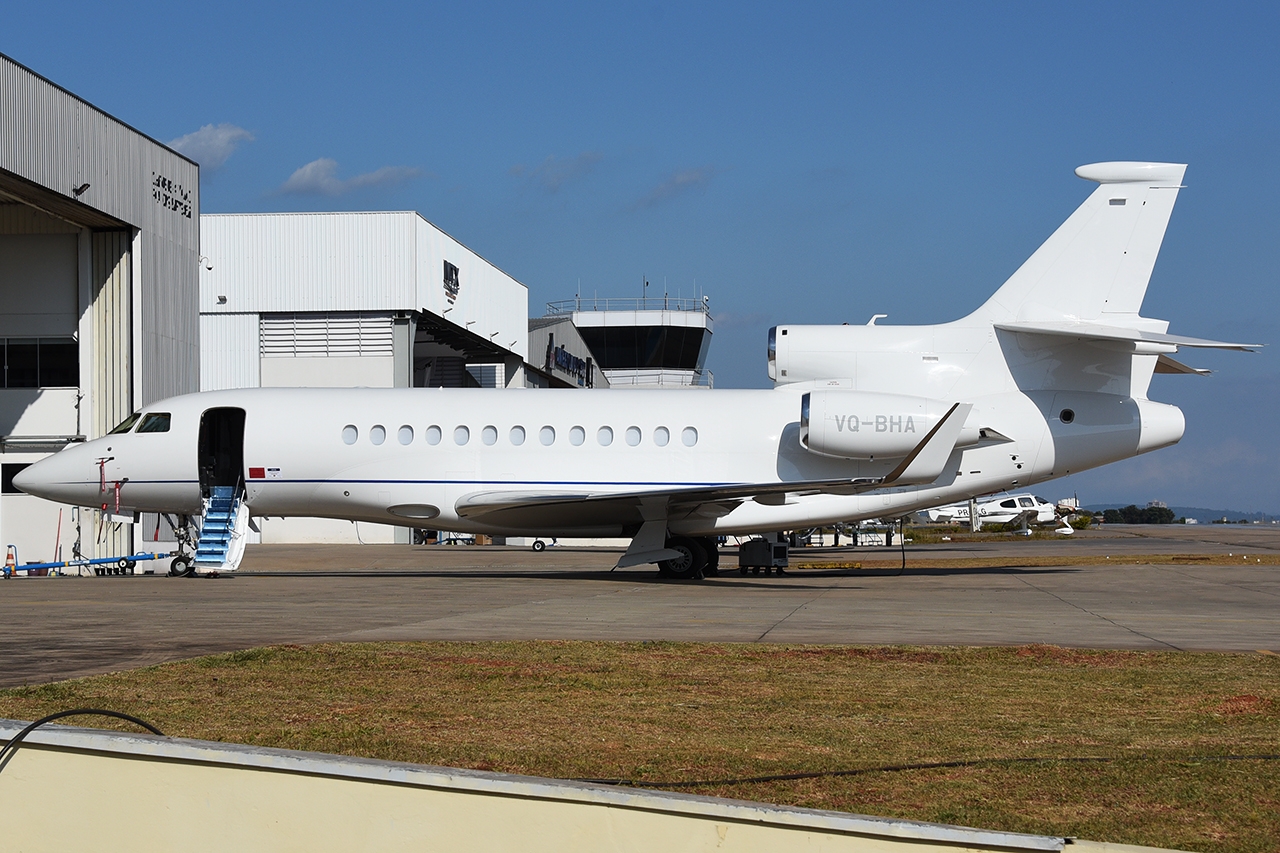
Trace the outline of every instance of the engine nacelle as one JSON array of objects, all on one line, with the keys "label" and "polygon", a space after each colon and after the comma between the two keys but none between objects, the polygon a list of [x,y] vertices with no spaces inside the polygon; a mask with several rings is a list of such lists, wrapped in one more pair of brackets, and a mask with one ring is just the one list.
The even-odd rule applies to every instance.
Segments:
[{"label": "engine nacelle", "polygon": [[[904,457],[916,448],[951,408],[953,403],[920,397],[856,391],[818,390],[803,394],[800,424],[800,442],[804,448],[819,455],[850,459],[866,459]],[[979,437],[973,429],[973,436],[964,435],[960,444],[971,443]]]}]

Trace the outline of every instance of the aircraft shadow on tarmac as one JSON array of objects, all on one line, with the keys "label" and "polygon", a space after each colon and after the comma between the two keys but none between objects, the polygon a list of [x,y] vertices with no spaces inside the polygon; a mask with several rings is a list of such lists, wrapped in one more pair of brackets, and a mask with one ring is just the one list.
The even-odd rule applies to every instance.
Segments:
[{"label": "aircraft shadow on tarmac", "polygon": [[[297,578],[418,578],[512,580],[583,580],[610,581],[629,584],[646,583],[676,585],[699,583],[691,580],[663,577],[652,571],[613,571],[593,569],[570,570],[566,569],[477,569],[434,570],[394,569],[323,569],[291,571],[287,570],[261,572],[241,571],[236,576],[262,578],[280,577]],[[822,578],[953,577],[992,575],[1044,575],[1079,572],[1075,567],[943,567],[909,566],[904,569],[892,568],[860,569],[813,569],[789,570],[783,575],[740,574],[736,567],[722,569],[720,575],[703,581],[725,587],[743,588],[756,587],[801,589],[803,581]]]}]

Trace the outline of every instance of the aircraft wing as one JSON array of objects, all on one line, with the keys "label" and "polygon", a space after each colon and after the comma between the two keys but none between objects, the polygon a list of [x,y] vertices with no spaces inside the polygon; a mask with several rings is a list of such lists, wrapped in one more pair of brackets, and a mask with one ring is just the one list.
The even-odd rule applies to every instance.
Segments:
[{"label": "aircraft wing", "polygon": [[815,480],[752,484],[713,484],[689,487],[676,485],[624,492],[564,491],[492,491],[472,493],[459,499],[455,507],[460,517],[477,519],[519,526],[564,527],[566,511],[572,511],[573,527],[639,524],[650,519],[650,506],[669,518],[686,517],[693,514],[715,517],[726,514],[744,500],[758,500],[762,503],[784,503],[788,494],[856,494],[885,486],[886,478]]},{"label": "aircraft wing", "polygon": [[1097,324],[1064,322],[1018,322],[996,323],[995,328],[1013,332],[1083,339],[1108,340],[1132,342],[1144,342],[1182,347],[1210,348],[1251,351],[1261,348],[1263,344],[1225,342]]},{"label": "aircraft wing", "polygon": [[[745,499],[767,504],[785,504],[789,495],[831,494],[853,495],[892,485],[932,483],[944,470],[973,404],[956,402],[917,446],[885,477],[788,481],[767,483],[735,483],[661,486],[628,492],[570,491],[485,491],[463,496],[454,505],[460,517],[479,519],[511,526],[538,527],[587,527],[642,524],[659,520],[697,515],[710,518],[726,515]],[[565,525],[566,511],[571,509],[572,524]]]}]

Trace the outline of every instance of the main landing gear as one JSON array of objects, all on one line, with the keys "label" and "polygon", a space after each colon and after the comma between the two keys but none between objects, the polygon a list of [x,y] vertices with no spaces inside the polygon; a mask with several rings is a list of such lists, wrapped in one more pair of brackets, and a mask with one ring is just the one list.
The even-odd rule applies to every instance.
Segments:
[{"label": "main landing gear", "polygon": [[718,575],[719,552],[716,537],[701,537],[671,536],[665,543],[665,547],[677,551],[680,555],[658,563],[659,576],[677,579],[700,579],[704,577]]}]

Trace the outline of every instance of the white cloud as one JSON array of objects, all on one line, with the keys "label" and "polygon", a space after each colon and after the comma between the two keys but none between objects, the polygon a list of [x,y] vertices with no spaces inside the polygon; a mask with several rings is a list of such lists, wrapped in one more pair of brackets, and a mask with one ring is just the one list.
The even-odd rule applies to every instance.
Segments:
[{"label": "white cloud", "polygon": [[329,158],[319,158],[297,169],[278,190],[285,194],[337,196],[361,189],[399,185],[422,175],[422,170],[413,167],[389,166],[343,180],[337,177],[338,162]]},{"label": "white cloud", "polygon": [[199,130],[170,141],[169,146],[194,160],[204,169],[215,170],[221,167],[242,142],[253,142],[255,138],[248,130],[229,123],[203,125]]},{"label": "white cloud", "polygon": [[522,164],[511,167],[510,174],[519,177],[525,177],[532,183],[551,193],[557,193],[565,183],[587,175],[602,158],[599,152],[583,152],[572,158],[559,159],[552,155],[548,156],[539,166],[529,169]]},{"label": "white cloud", "polygon": [[682,170],[672,174],[637,202],[633,207],[638,208],[651,207],[695,189],[706,185],[717,171],[714,167],[708,166],[702,168]]}]

